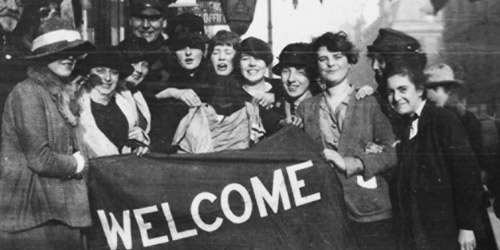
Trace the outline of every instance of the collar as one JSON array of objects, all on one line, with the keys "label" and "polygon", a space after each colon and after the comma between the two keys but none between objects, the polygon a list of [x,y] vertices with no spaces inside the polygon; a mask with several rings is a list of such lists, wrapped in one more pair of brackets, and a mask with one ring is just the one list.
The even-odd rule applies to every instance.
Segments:
[{"label": "collar", "polygon": [[27,73],[28,77],[35,81],[38,84],[47,90],[54,97],[58,97],[60,94],[62,90],[61,88],[64,83],[61,80],[61,79],[54,74],[46,67],[41,66],[43,67],[29,67]]},{"label": "collar", "polygon": [[422,111],[425,105],[427,100],[423,100],[423,101],[417,109],[414,114],[418,117],[417,118],[421,116]]},{"label": "collar", "polygon": [[[351,97],[354,93],[354,88],[351,84],[348,93],[344,99],[339,103],[339,105],[342,104],[348,106],[351,99]],[[327,99],[328,97],[326,91],[325,91],[321,94],[323,95],[320,102],[320,108],[327,110],[329,109],[329,108],[327,104]]]}]

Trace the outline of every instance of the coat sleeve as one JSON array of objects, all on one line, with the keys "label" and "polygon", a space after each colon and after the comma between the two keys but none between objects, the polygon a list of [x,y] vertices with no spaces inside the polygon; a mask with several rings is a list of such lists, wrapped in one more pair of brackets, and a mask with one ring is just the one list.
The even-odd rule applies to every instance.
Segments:
[{"label": "coat sleeve", "polygon": [[466,132],[458,118],[450,112],[443,112],[443,115],[437,119],[438,135],[442,135],[439,139],[444,152],[445,158],[450,176],[451,184],[453,189],[454,207],[457,218],[458,228],[472,230],[478,220],[480,205],[481,207],[482,190],[480,176],[480,170],[479,166],[469,142]]},{"label": "coat sleeve", "polygon": [[365,180],[370,179],[375,176],[385,172],[396,165],[397,161],[395,148],[391,146],[395,142],[395,137],[393,133],[392,127],[386,116],[382,112],[378,103],[373,98],[369,98],[373,100],[369,102],[373,134],[372,142],[373,142],[384,147],[383,152],[375,154],[368,154],[361,152],[355,156],[363,162],[364,170],[361,174],[362,174]]},{"label": "coat sleeve", "polygon": [[[48,130],[53,128],[48,128],[48,124],[46,114],[49,113],[45,109],[43,98],[38,93],[36,89],[25,86],[22,91],[13,91],[11,102],[15,129],[19,139],[19,143],[28,163],[28,167],[36,173],[43,176],[63,178],[75,174],[77,169],[77,162],[74,156],[55,152],[49,143],[49,137]],[[58,126],[56,123],[54,126]]]}]

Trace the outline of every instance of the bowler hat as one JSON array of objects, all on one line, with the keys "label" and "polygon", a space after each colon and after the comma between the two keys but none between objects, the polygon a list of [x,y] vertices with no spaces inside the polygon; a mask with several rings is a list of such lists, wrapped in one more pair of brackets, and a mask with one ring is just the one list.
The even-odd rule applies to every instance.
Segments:
[{"label": "bowler hat", "polygon": [[372,45],[367,46],[368,52],[385,52],[389,53],[408,52],[420,52],[421,46],[419,42],[413,37],[400,31],[388,28],[381,28],[377,37],[374,41]]},{"label": "bowler hat", "polygon": [[132,17],[133,16],[164,16],[166,12],[166,6],[163,5],[160,1],[161,0],[130,0],[130,2],[131,8],[130,8]]},{"label": "bowler hat", "polygon": [[277,75],[280,75],[283,68],[288,66],[305,67],[313,67],[314,61],[314,54],[311,50],[310,44],[304,43],[293,43],[288,45],[283,49],[278,58],[280,62],[272,68],[272,72]]},{"label": "bowler hat", "polygon": [[122,53],[113,46],[100,46],[102,47],[97,47],[94,51],[90,52],[86,58],[79,62],[80,67],[79,71],[87,75],[93,67],[104,67],[114,69],[118,71],[120,75],[120,79],[123,79],[127,77],[132,74],[134,70],[132,66],[126,62],[124,57]]},{"label": "bowler hat", "polygon": [[452,69],[449,65],[443,63],[435,65],[434,65],[425,70],[424,73],[426,77],[426,82],[424,87],[429,88],[451,84],[455,84],[459,85],[463,84],[463,81],[456,79],[455,79],[453,70]]},{"label": "bowler hat", "polygon": [[74,29],[71,22],[69,20],[58,17],[53,17],[42,22],[35,32],[35,39],[33,40],[31,50],[32,54],[23,58],[25,59],[40,59],[59,54],[67,53],[76,54],[84,54],[95,47],[90,42],[83,40],[79,32]]}]

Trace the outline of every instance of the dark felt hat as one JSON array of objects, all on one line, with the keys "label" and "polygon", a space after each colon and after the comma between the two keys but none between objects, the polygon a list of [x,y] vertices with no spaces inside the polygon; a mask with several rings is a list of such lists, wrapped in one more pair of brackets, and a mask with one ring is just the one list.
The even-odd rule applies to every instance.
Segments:
[{"label": "dark felt hat", "polygon": [[272,64],[273,60],[273,56],[272,51],[270,47],[267,43],[260,39],[253,37],[248,37],[241,42],[240,47],[240,54],[246,54],[255,57],[255,58],[263,60],[268,66]]},{"label": "dark felt hat", "polygon": [[42,22],[35,32],[35,39],[33,40],[31,49],[32,55],[24,57],[26,59],[41,59],[59,54],[69,53],[72,54],[84,54],[93,49],[94,47],[90,42],[83,40],[80,33],[73,28],[72,24],[69,20],[58,17],[54,17]]},{"label": "dark felt hat", "polygon": [[158,17],[163,16],[166,14],[167,6],[159,0],[130,0],[130,5],[131,15],[134,16],[156,16]]},{"label": "dark felt hat", "polygon": [[205,48],[205,44],[209,43],[209,38],[205,34],[204,26],[204,22],[202,18],[198,16],[191,13],[184,13],[175,17],[171,20],[169,20],[169,24],[166,32],[169,37],[169,47],[172,51],[176,51],[186,47],[197,48],[204,50]]},{"label": "dark felt hat", "polygon": [[78,71],[83,73],[88,74],[92,68],[97,67],[104,67],[113,69],[118,70],[121,80],[132,74],[134,70],[132,66],[128,63],[126,61],[124,56],[119,50],[112,46],[100,46],[93,51],[89,52],[86,58],[79,62],[79,69]]},{"label": "dark felt hat", "polygon": [[278,58],[279,59],[279,63],[273,67],[272,72],[277,75],[280,75],[283,68],[289,66],[302,67],[300,68],[307,67],[312,67],[314,63],[315,55],[311,50],[310,44],[304,43],[293,43],[288,45],[283,49]]},{"label": "dark felt hat", "polygon": [[372,45],[367,46],[368,52],[385,52],[390,53],[413,52],[421,52],[421,46],[419,42],[413,37],[407,34],[400,31],[388,28],[381,28],[377,37],[374,41]]}]

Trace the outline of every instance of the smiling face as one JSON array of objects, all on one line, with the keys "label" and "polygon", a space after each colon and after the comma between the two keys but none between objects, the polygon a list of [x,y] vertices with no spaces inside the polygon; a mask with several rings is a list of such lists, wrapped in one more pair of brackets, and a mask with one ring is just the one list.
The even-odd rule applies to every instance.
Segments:
[{"label": "smiling face", "polygon": [[149,16],[144,15],[140,16],[132,16],[130,20],[132,29],[134,36],[146,39],[149,43],[155,41],[161,34],[162,29],[166,28],[167,24],[167,20],[163,16],[159,15]]},{"label": "smiling face", "polygon": [[210,59],[215,71],[217,75],[227,76],[231,74],[234,68],[233,61],[234,55],[235,57],[236,52],[233,46],[227,45],[216,45],[213,50],[212,54],[210,55]]},{"label": "smiling face", "polygon": [[149,71],[149,63],[146,61],[139,61],[141,62],[133,63],[131,64],[134,69],[134,72],[129,76],[125,79],[126,83],[134,87],[140,84],[145,78]]},{"label": "smiling face", "polygon": [[307,93],[309,89],[310,82],[306,72],[305,68],[298,68],[290,66],[291,67],[284,67],[281,72],[281,79],[284,87],[289,97],[293,99],[297,99]]},{"label": "smiling face", "polygon": [[77,59],[73,56],[68,56],[68,57],[60,59],[58,59],[50,63],[49,63],[47,67],[57,76],[61,78],[66,78],[70,76],[75,66]]},{"label": "smiling face", "polygon": [[319,72],[320,76],[325,82],[328,88],[329,87],[335,86],[341,83],[346,79],[350,69],[350,65],[348,62],[347,58],[343,53],[339,52],[330,52],[325,45],[318,49],[317,54],[317,58]]},{"label": "smiling face", "polygon": [[263,81],[264,81],[266,72],[267,72],[267,66],[264,60],[256,58],[247,54],[243,53],[240,60],[240,67],[242,75],[248,82],[248,83],[255,84],[259,83]]},{"label": "smiling face", "polygon": [[94,89],[100,94],[104,96],[108,96],[114,94],[115,90],[116,89],[119,77],[119,73],[118,70],[105,67],[95,67],[90,70],[90,74],[98,75],[101,79],[101,84],[95,86]]},{"label": "smiling face", "polygon": [[22,0],[0,0],[0,25],[3,30],[7,32],[11,32],[16,28],[24,10],[24,6],[22,2]]},{"label": "smiling face", "polygon": [[424,91],[416,88],[416,86],[410,79],[407,75],[398,74],[392,76],[387,79],[387,91],[388,89],[387,97],[390,104],[399,114],[411,114],[415,113],[423,101],[423,97]]},{"label": "smiling face", "polygon": [[199,67],[202,59],[203,57],[203,52],[201,49],[186,47],[184,48],[176,51],[176,55],[178,63],[182,68],[192,71]]}]

